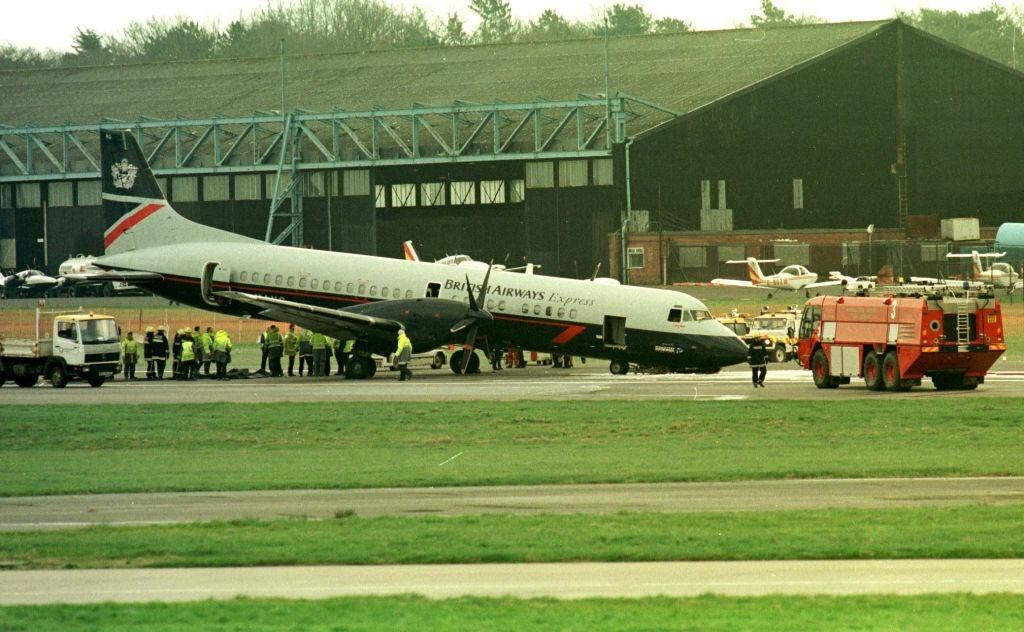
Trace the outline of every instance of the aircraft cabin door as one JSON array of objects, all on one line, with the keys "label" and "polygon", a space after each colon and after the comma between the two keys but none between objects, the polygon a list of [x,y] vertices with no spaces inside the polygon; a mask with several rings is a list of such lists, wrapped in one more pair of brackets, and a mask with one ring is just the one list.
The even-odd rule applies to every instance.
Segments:
[{"label": "aircraft cabin door", "polygon": [[603,340],[605,348],[611,348],[626,349],[626,334],[625,317],[611,316],[606,315],[604,318],[603,335]]},{"label": "aircraft cabin door", "polygon": [[225,289],[214,287],[218,285],[230,287],[230,268],[217,262],[208,262],[204,264],[201,280],[201,295],[204,302],[209,305],[220,305],[213,293],[216,289]]}]

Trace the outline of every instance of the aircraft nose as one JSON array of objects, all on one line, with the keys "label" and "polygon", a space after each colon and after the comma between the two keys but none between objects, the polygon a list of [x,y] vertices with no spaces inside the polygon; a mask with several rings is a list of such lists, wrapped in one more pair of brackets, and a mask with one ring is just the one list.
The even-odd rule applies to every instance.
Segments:
[{"label": "aircraft nose", "polygon": [[720,359],[721,366],[727,366],[746,362],[748,357],[748,349],[746,344],[739,338],[735,337],[721,337],[718,346],[718,355]]}]

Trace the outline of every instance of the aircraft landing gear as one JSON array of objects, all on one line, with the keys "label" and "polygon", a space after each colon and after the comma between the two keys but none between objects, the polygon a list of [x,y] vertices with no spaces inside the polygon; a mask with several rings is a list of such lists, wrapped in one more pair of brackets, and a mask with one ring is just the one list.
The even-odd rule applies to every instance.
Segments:
[{"label": "aircraft landing gear", "polygon": [[354,355],[347,361],[345,372],[346,379],[369,379],[375,375],[377,367],[376,362],[370,356]]},{"label": "aircraft landing gear", "polygon": [[628,361],[622,360],[611,360],[609,367],[610,372],[615,375],[624,375],[628,374],[629,369],[629,365]]},{"label": "aircraft landing gear", "polygon": [[[449,366],[453,373],[458,374],[462,374],[462,364],[465,350],[458,350],[451,354]],[[466,371],[467,374],[474,374],[479,373],[479,358],[475,351],[469,351],[471,355]]]}]

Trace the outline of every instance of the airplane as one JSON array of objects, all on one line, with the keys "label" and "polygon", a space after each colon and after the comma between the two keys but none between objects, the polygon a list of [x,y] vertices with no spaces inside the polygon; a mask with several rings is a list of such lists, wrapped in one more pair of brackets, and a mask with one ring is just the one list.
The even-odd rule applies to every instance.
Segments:
[{"label": "airplane", "polygon": [[[990,285],[997,288],[1004,288],[1011,292],[1022,287],[1021,275],[1014,270],[1010,264],[1001,262],[995,262],[986,270],[981,259],[996,259],[1004,257],[1006,253],[981,253],[972,250],[970,254],[962,253],[946,253],[947,259],[972,258],[972,272],[969,280]],[[918,283],[937,283],[951,285],[959,285],[963,281],[948,279],[938,279],[926,277],[911,277],[912,281]]]},{"label": "airplane", "polygon": [[0,280],[0,286],[4,291],[4,295],[13,297],[17,295],[28,296],[39,296],[50,290],[61,287],[64,283],[63,278],[49,276],[39,270],[29,269],[7,276],[3,276]]},{"label": "airplane", "polygon": [[[468,255],[462,254],[456,254],[454,255],[448,255],[433,262],[439,264],[460,267],[484,270],[488,268],[513,272],[521,271],[527,274],[533,274],[535,270],[539,270],[542,266],[538,264],[528,263],[524,266],[509,268],[502,264],[489,263],[475,260]],[[421,261],[421,260],[411,240],[408,240],[403,243],[403,252],[405,260],[412,261]]]},{"label": "airplane", "polygon": [[871,276],[865,276],[851,277],[844,275],[839,271],[829,271],[829,281],[839,281],[842,286],[844,291],[855,292],[865,292],[874,289],[877,281],[877,277]]},{"label": "airplane", "polygon": [[797,291],[813,288],[839,285],[841,281],[835,280],[817,282],[817,273],[811,272],[805,266],[794,264],[785,266],[781,271],[775,274],[765,275],[760,268],[760,263],[776,263],[781,259],[762,260],[751,257],[741,260],[728,260],[727,264],[746,264],[750,281],[731,279],[711,279],[710,284],[714,286],[756,288],[770,291],[781,290]]},{"label": "airplane", "polygon": [[[100,132],[102,196],[107,229],[104,234],[105,254],[93,262],[108,276],[142,286],[153,293],[187,305],[226,314],[289,322],[343,340],[356,340],[348,368],[350,378],[371,378],[376,366],[368,354],[387,355],[395,350],[397,330],[404,328],[416,349],[431,349],[448,344],[461,344],[449,363],[453,371],[464,374],[480,361],[474,351],[478,341],[500,348],[519,348],[609,359],[611,373],[626,374],[632,362],[683,372],[710,373],[747,360],[747,346],[732,332],[713,319],[705,304],[686,294],[669,290],[601,284],[493,269],[477,270],[426,262],[280,246],[192,222],[178,214],[164,196],[131,131],[106,129]],[[83,282],[95,275],[81,274],[75,280]]]}]

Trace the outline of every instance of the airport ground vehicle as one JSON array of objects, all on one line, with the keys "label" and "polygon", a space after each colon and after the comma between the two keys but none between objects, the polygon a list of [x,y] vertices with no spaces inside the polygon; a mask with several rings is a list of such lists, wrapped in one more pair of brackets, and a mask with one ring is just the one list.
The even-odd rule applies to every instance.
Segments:
[{"label": "airport ground vehicle", "polygon": [[768,361],[782,363],[797,357],[797,341],[796,334],[799,328],[800,316],[797,306],[792,306],[787,311],[775,312],[765,311],[748,321],[748,332],[744,337],[760,336],[766,340],[766,345],[769,351]]},{"label": "airport ground vehicle", "polygon": [[742,314],[737,310],[733,308],[728,315],[716,317],[716,320],[724,325],[740,337],[746,336],[750,330],[748,314]]},{"label": "airport ground vehicle", "polygon": [[[105,297],[127,295],[144,295],[148,293],[137,286],[123,281],[97,281],[72,284],[66,285],[64,291],[69,296],[101,296]],[[103,272],[94,263],[96,256],[78,254],[61,263],[58,269],[59,275],[95,273]]]},{"label": "airport ground vehicle", "polygon": [[920,384],[923,377],[930,377],[937,390],[974,389],[983,382],[988,370],[1006,349],[1000,303],[990,292],[975,293],[931,287],[917,295],[856,297],[817,296],[806,303],[799,332],[798,353],[801,366],[812,371],[814,382],[818,388],[835,388],[855,377],[862,377],[870,390],[905,391]]},{"label": "airport ground vehicle", "polygon": [[[62,388],[71,380],[82,379],[94,387],[99,387],[119,370],[120,344],[118,328],[113,317],[89,313],[45,312],[37,309],[35,338],[0,338],[0,387],[9,379],[22,388],[34,386],[40,377],[48,379],[53,387]],[[51,331],[40,334],[40,320],[54,313]]]}]

